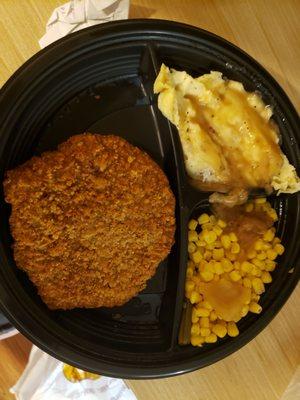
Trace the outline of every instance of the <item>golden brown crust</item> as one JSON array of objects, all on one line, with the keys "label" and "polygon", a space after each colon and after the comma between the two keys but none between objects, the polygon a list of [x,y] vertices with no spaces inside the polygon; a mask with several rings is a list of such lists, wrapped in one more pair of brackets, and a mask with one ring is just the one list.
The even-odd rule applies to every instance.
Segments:
[{"label": "golden brown crust", "polygon": [[8,172],[4,185],[6,201],[12,205],[10,221],[11,230],[14,240],[14,256],[17,266],[27,272],[43,300],[52,309],[70,309],[76,307],[93,307],[122,305],[145,287],[147,280],[153,276],[159,263],[168,255],[174,240],[175,221],[174,216],[175,201],[166,177],[159,167],[149,156],[120,137],[89,134],[75,135],[59,146],[57,151],[45,153]]}]

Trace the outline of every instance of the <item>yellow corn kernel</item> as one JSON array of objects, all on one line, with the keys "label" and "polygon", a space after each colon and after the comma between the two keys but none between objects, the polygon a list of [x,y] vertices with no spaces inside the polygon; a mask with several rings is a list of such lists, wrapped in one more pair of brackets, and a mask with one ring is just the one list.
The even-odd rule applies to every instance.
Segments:
[{"label": "yellow corn kernel", "polygon": [[272,261],[274,261],[276,259],[277,255],[276,251],[272,250],[267,250],[267,258]]},{"label": "yellow corn kernel", "polygon": [[261,269],[256,266],[255,265],[251,271],[251,275],[255,276],[256,277],[260,277],[262,273]]},{"label": "yellow corn kernel", "polygon": [[218,226],[219,226],[223,229],[227,226],[226,222],[220,219],[217,221]]},{"label": "yellow corn kernel", "polygon": [[215,235],[220,236],[222,234],[223,230],[217,225],[215,227],[214,225],[213,231],[217,234]]},{"label": "yellow corn kernel", "polygon": [[241,278],[241,277],[240,273],[234,270],[235,271],[231,271],[229,274],[231,280],[235,282],[239,281]]},{"label": "yellow corn kernel", "polygon": [[271,210],[270,212],[270,216],[273,220],[275,223],[278,219],[278,216],[275,210]]},{"label": "yellow corn kernel", "polygon": [[210,221],[213,225],[217,223],[217,219],[214,215],[210,215],[209,219],[210,217]]},{"label": "yellow corn kernel", "polygon": [[191,230],[195,230],[198,224],[198,221],[194,219],[191,219],[188,224],[188,228]]},{"label": "yellow corn kernel", "polygon": [[257,278],[254,278],[252,281],[252,286],[256,294],[260,295],[260,294],[264,293],[265,289],[264,284],[261,279]]},{"label": "yellow corn kernel", "polygon": [[198,219],[198,223],[200,224],[204,224],[210,222],[210,218],[209,218],[208,214],[204,213],[205,214],[200,215]]},{"label": "yellow corn kernel", "polygon": [[262,309],[262,308],[259,304],[255,302],[251,302],[249,305],[249,310],[250,312],[258,314],[261,313]]},{"label": "yellow corn kernel", "polygon": [[209,250],[213,250],[215,248],[215,244],[216,242],[208,244],[206,244],[206,249]]},{"label": "yellow corn kernel", "polygon": [[203,255],[206,249],[207,244],[205,242],[205,246],[202,246],[202,241],[198,240],[199,241],[194,242],[196,246],[196,251],[202,252],[200,253]]},{"label": "yellow corn kernel", "polygon": [[253,203],[247,203],[245,206],[245,211],[248,212],[252,212],[254,208],[254,207]]},{"label": "yellow corn kernel", "polygon": [[192,315],[191,320],[193,324],[197,323],[199,320],[199,318],[196,313],[197,311],[194,307],[192,310]]},{"label": "yellow corn kernel", "polygon": [[[194,285],[198,285],[202,282],[199,276],[195,275],[193,275],[190,279],[196,284]],[[190,294],[191,296],[191,293]]]},{"label": "yellow corn kernel", "polygon": [[227,327],[227,331],[229,336],[234,337],[238,336],[239,332],[237,325],[236,326],[235,322],[230,321],[229,323],[228,321]]},{"label": "yellow corn kernel", "polygon": [[204,252],[204,259],[208,261],[210,260],[212,256],[212,252],[208,250]]},{"label": "yellow corn kernel", "polygon": [[209,318],[210,318],[210,322],[211,320],[212,322],[217,320],[217,318],[218,318],[216,313],[213,309],[213,311],[211,311]]},{"label": "yellow corn kernel", "polygon": [[187,280],[185,285],[185,289],[187,292],[191,292],[194,288],[195,287],[195,283],[193,281],[189,280]]},{"label": "yellow corn kernel", "polygon": [[234,261],[233,263],[234,269],[239,270],[240,268],[241,263],[238,261]]},{"label": "yellow corn kernel", "polygon": [[220,279],[220,275],[215,274],[213,280],[214,281],[219,281]]},{"label": "yellow corn kernel", "polygon": [[214,333],[210,333],[209,335],[205,337],[205,343],[215,343],[217,341],[217,337]]},{"label": "yellow corn kernel", "polygon": [[255,204],[262,204],[266,203],[266,198],[264,197],[260,197],[262,198],[257,198],[253,201],[255,201]]},{"label": "yellow corn kernel", "polygon": [[268,230],[267,231],[263,236],[263,239],[267,242],[272,242],[273,238],[274,240],[275,234],[274,230],[270,229]]},{"label": "yellow corn kernel", "polygon": [[198,270],[198,277],[201,272],[205,272],[209,271],[209,262],[204,259],[203,258],[197,266]]},{"label": "yellow corn kernel", "polygon": [[211,305],[208,301],[204,300],[201,304],[201,307],[203,307],[209,310],[210,311],[213,309]]},{"label": "yellow corn kernel", "polygon": [[223,236],[222,234],[220,240],[222,244],[225,249],[229,249],[231,245],[231,241],[229,235],[224,234]]},{"label": "yellow corn kernel", "polygon": [[249,310],[249,305],[244,305],[242,308],[241,313],[241,317],[244,317],[248,314]]},{"label": "yellow corn kernel", "polygon": [[256,258],[254,258],[253,260],[252,258],[252,263],[257,267],[261,269],[265,268],[264,267],[264,263],[263,261]]},{"label": "yellow corn kernel", "polygon": [[265,261],[268,259],[264,259],[266,260],[263,260],[263,264],[260,269],[262,273],[266,268]]},{"label": "yellow corn kernel", "polygon": [[195,242],[196,247],[197,245],[198,250],[201,250],[203,253],[205,250],[206,244],[207,243],[203,241],[205,240],[197,240],[197,242]]},{"label": "yellow corn kernel", "polygon": [[[201,285],[203,282],[198,271],[197,272],[196,271],[191,279],[192,280],[195,282],[196,287],[199,285]],[[202,296],[200,293],[201,300],[202,302]],[[197,288],[195,288],[195,290],[196,292]]]},{"label": "yellow corn kernel", "polygon": [[274,261],[272,261],[268,259],[266,259],[265,262],[265,270],[271,272],[275,270],[276,266],[276,262]]},{"label": "yellow corn kernel", "polygon": [[259,240],[255,242],[254,249],[257,251],[261,251],[263,247],[263,243],[262,240],[259,239]]},{"label": "yellow corn kernel", "polygon": [[241,271],[246,272],[244,273],[249,273],[251,272],[253,268],[253,264],[247,261],[243,261],[241,265]]},{"label": "yellow corn kernel", "polygon": [[281,242],[279,238],[277,237],[275,237],[272,243],[274,245]]},{"label": "yellow corn kernel", "polygon": [[192,260],[188,260],[187,265],[189,267],[194,268],[195,266],[194,262]]},{"label": "yellow corn kernel", "polygon": [[193,323],[195,324],[192,324],[191,329],[191,333],[192,337],[194,335],[199,335],[200,333],[200,327],[198,323]]},{"label": "yellow corn kernel", "polygon": [[189,267],[187,269],[186,276],[187,278],[191,278],[193,275],[193,268]]},{"label": "yellow corn kernel", "polygon": [[260,260],[264,260],[268,257],[267,256],[265,252],[261,252],[257,254],[257,259]]},{"label": "yellow corn kernel", "polygon": [[224,273],[224,270],[222,266],[221,262],[215,262],[215,273],[218,275],[220,275]]},{"label": "yellow corn kernel", "polygon": [[232,271],[233,267],[233,265],[231,261],[225,258],[222,258],[221,260],[221,264],[224,270],[224,272],[228,272]]},{"label": "yellow corn kernel", "polygon": [[238,241],[237,237],[235,233],[231,232],[230,234],[229,232],[229,237],[232,242],[237,242]]},{"label": "yellow corn kernel", "polygon": [[247,257],[250,259],[251,259],[255,258],[257,253],[256,252],[255,250],[251,250],[247,253]]},{"label": "yellow corn kernel", "polygon": [[268,215],[269,215],[271,219],[273,219],[274,222],[278,220],[278,217],[276,211],[274,209],[270,209],[272,210],[268,211]]},{"label": "yellow corn kernel", "polygon": [[[203,231],[201,231],[198,235],[198,240],[199,240],[203,241]],[[205,243],[206,245],[206,242]]]},{"label": "yellow corn kernel", "polygon": [[196,335],[191,335],[191,343],[193,346],[197,346],[197,347],[202,345],[204,342],[204,338],[200,337],[202,336]]},{"label": "yellow corn kernel", "polygon": [[195,291],[192,291],[192,292],[190,296],[190,302],[193,304],[200,302],[202,299],[199,293]]},{"label": "yellow corn kernel", "polygon": [[284,253],[285,249],[283,245],[279,243],[277,244],[275,244],[274,249],[274,250],[278,255],[282,255]]},{"label": "yellow corn kernel", "polygon": [[236,255],[229,251],[226,251],[225,255],[227,256],[225,257],[231,261],[235,261],[236,259]]},{"label": "yellow corn kernel", "polygon": [[214,247],[217,248],[222,248],[222,244],[220,240],[216,240],[215,244],[214,242]]},{"label": "yellow corn kernel", "polygon": [[204,271],[208,269],[207,268],[208,262],[204,259],[203,259],[199,262],[198,266],[198,270],[200,271]]},{"label": "yellow corn kernel", "polygon": [[200,335],[203,337],[209,336],[211,332],[209,328],[202,328],[201,326],[200,331]]},{"label": "yellow corn kernel", "polygon": [[238,243],[234,242],[233,244],[232,242],[231,248],[231,252],[234,254],[238,254],[240,251],[240,245]]},{"label": "yellow corn kernel", "polygon": [[214,249],[212,253],[212,255],[213,259],[217,261],[221,260],[224,256],[224,249],[220,248],[222,249]]},{"label": "yellow corn kernel", "polygon": [[215,262],[212,260],[208,262],[207,263],[205,270],[206,271],[212,272],[214,275],[215,271]]},{"label": "yellow corn kernel", "polygon": [[216,322],[219,324],[223,326],[227,327],[227,322],[223,320],[221,318]]},{"label": "yellow corn kernel", "polygon": [[200,275],[203,280],[203,281],[207,282],[211,281],[214,277],[214,274],[212,272],[208,271],[202,271],[201,270]]},{"label": "yellow corn kernel", "polygon": [[203,257],[202,253],[198,250],[197,251],[191,254],[190,256],[193,262],[197,264],[198,263],[203,259]]},{"label": "yellow corn kernel", "polygon": [[211,244],[215,242],[217,238],[217,236],[215,232],[213,231],[204,231],[203,234],[203,239],[207,242],[205,243]]},{"label": "yellow corn kernel", "polygon": [[200,278],[197,273],[196,271],[193,276],[188,279],[192,281],[193,281],[194,285],[195,283],[195,288],[193,290],[187,291],[189,295],[189,299],[191,297],[191,293],[194,291],[197,291],[197,285],[201,284],[202,282]]},{"label": "yellow corn kernel", "polygon": [[264,251],[271,249],[272,245],[271,247],[271,243],[267,242],[264,242],[262,248],[263,252]]},{"label": "yellow corn kernel", "polygon": [[200,307],[195,309],[195,315],[198,317],[208,317],[210,313],[211,312],[207,309],[203,307]]},{"label": "yellow corn kernel", "polygon": [[270,273],[265,271],[262,274],[261,279],[263,283],[270,283],[272,282],[272,278]]},{"label": "yellow corn kernel", "polygon": [[218,324],[213,325],[212,330],[212,332],[216,334],[217,336],[221,338],[225,337],[225,336],[227,333],[227,328],[225,326],[221,326],[223,325],[216,323]]},{"label": "yellow corn kernel", "polygon": [[200,321],[199,323],[200,327],[205,328],[209,328],[210,324],[209,318],[207,317],[202,317],[201,316]]},{"label": "yellow corn kernel", "polygon": [[210,222],[206,223],[201,225],[202,230],[203,234],[205,231],[209,231],[213,229],[214,225]]},{"label": "yellow corn kernel", "polygon": [[189,242],[198,241],[198,235],[196,231],[189,231],[188,234],[188,240]]},{"label": "yellow corn kernel", "polygon": [[242,282],[244,287],[249,288],[253,287],[252,286],[252,283],[250,279],[248,278],[243,278],[243,281]]},{"label": "yellow corn kernel", "polygon": [[251,295],[251,300],[254,302],[258,302],[260,298],[260,296],[254,292],[252,292]]},{"label": "yellow corn kernel", "polygon": [[195,252],[196,250],[196,245],[192,242],[191,241],[188,245],[188,253],[190,253],[190,254]]}]

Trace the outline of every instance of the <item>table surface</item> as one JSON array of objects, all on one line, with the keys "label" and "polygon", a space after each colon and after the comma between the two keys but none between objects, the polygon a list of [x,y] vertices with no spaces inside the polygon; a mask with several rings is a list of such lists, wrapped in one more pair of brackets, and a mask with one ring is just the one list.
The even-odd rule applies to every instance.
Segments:
[{"label": "table surface", "polygon": [[[139,400],[166,399],[181,400],[185,399],[194,400],[270,400],[280,399],[300,362],[300,317],[300,289],[299,285],[284,307],[268,327],[257,337],[239,351],[214,365],[198,371],[178,377],[159,380],[143,381],[126,381],[136,394]],[[300,9],[300,1],[296,0],[209,0],[131,0],[130,18],[159,18],[180,21],[197,26],[215,33],[236,44],[250,54],[268,70],[282,86],[298,110],[300,110],[300,98],[299,94],[300,82],[300,50],[299,41],[300,25],[299,21]],[[18,67],[39,50],[38,40],[44,33],[46,21],[55,7],[66,2],[57,0],[0,0],[0,87]],[[23,336],[19,335],[0,342],[0,400],[13,399],[8,390],[18,379],[26,364],[31,345]]]}]

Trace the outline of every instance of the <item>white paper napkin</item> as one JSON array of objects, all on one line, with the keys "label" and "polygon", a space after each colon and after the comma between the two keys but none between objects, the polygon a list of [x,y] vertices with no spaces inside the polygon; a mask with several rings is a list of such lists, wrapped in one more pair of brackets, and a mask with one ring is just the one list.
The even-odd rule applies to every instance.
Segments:
[{"label": "white paper napkin", "polygon": [[9,391],[16,396],[16,400],[138,400],[133,392],[127,387],[122,379],[111,378],[102,376],[95,380],[87,379],[74,383],[66,379],[63,373],[63,363],[57,360],[33,345],[30,355],[28,363],[21,377],[14,387]]},{"label": "white paper napkin", "polygon": [[43,48],[62,37],[68,34],[90,26],[114,20],[127,19],[129,11],[129,0],[71,0],[71,1],[55,9],[52,14],[46,26],[46,33],[39,41],[40,47]]}]

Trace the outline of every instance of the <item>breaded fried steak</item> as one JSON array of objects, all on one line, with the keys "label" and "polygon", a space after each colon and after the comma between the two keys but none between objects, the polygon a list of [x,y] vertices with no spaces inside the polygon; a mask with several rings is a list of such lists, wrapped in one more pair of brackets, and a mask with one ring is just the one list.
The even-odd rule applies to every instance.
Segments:
[{"label": "breaded fried steak", "polygon": [[71,309],[77,307],[111,307],[124,304],[144,288],[148,279],[153,276],[159,263],[168,255],[174,240],[175,220],[174,216],[175,200],[163,171],[147,154],[120,137],[111,135],[107,136],[88,133],[74,136],[60,145],[56,151],[47,152],[38,157],[34,157],[20,166],[8,172],[4,184],[5,200],[13,206],[10,221],[11,232],[14,239],[13,249],[15,262],[19,268],[25,271],[38,290],[40,296],[50,309]]}]

